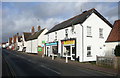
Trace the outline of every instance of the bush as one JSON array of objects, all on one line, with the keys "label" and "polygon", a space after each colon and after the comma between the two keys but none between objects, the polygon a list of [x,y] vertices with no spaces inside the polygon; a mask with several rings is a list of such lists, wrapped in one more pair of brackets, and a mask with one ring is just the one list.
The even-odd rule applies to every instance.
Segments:
[{"label": "bush", "polygon": [[120,45],[117,45],[115,48],[114,52],[115,56],[120,56]]}]

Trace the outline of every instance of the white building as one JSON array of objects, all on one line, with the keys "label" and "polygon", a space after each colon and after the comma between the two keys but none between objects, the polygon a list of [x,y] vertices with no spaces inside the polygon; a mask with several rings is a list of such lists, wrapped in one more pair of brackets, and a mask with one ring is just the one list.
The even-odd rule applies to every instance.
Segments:
[{"label": "white building", "polygon": [[[44,43],[41,42],[46,42],[46,37],[48,36],[44,35],[47,32],[49,31],[45,27],[44,29],[40,29],[40,26],[38,26],[38,31],[37,32],[34,32],[34,27],[32,27],[32,34],[27,38],[26,51],[27,53],[38,53],[38,48],[42,49],[41,48],[44,47]],[[43,46],[42,45],[43,45]],[[42,46],[42,47],[41,46]]]},{"label": "white building", "polygon": [[22,40],[22,46],[21,47],[23,52],[27,51],[26,50],[27,44],[27,38],[32,34],[29,32],[23,32],[21,40]]},{"label": "white building", "polygon": [[17,49],[18,51],[22,51],[22,36],[19,36],[18,32],[17,34],[16,41]]},{"label": "white building", "polygon": [[47,43],[45,45],[46,49],[45,50],[45,55],[49,56],[53,53],[58,55],[58,54],[62,57],[66,57],[66,51],[68,56],[71,60],[77,60],[81,62],[92,61],[96,61],[96,55],[99,56],[103,56],[104,54],[104,52],[105,42],[111,30],[112,25],[99,13],[93,8],[94,9],[88,10],[90,11],[85,11],[81,14],[78,15],[63,22],[56,25],[46,33],[47,37]]},{"label": "white building", "polygon": [[112,57],[113,56],[114,58],[114,55],[115,57],[114,52],[116,45],[120,44],[120,29],[119,31],[120,27],[120,20],[116,20],[114,23],[113,27],[106,41],[106,43],[105,48],[106,48],[105,52],[105,56]]}]

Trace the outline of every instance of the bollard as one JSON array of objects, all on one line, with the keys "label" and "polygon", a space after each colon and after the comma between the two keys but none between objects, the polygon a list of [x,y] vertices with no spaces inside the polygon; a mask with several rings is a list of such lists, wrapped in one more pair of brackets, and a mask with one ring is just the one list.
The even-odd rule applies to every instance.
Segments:
[{"label": "bollard", "polygon": [[42,56],[43,59],[44,55],[44,53]]},{"label": "bollard", "polygon": [[54,53],[52,53],[52,60],[54,60]]},{"label": "bollard", "polygon": [[66,63],[68,63],[68,59],[67,54],[66,52]]}]

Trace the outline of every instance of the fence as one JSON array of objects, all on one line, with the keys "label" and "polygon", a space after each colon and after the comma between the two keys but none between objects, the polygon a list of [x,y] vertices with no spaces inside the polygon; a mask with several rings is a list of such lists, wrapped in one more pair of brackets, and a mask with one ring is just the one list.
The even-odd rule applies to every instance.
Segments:
[{"label": "fence", "polygon": [[100,66],[104,66],[109,67],[116,69],[118,69],[118,67],[120,64],[120,57],[107,57],[97,56],[96,59],[97,57],[96,62],[96,64]]}]

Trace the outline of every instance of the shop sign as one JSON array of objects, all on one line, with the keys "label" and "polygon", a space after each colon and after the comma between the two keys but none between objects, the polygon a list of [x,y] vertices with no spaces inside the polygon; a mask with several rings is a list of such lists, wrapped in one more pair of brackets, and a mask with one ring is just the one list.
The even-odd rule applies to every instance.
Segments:
[{"label": "shop sign", "polygon": [[40,47],[38,47],[38,51],[42,51],[42,48]]},{"label": "shop sign", "polygon": [[44,44],[42,44],[41,47],[44,47]]},{"label": "shop sign", "polygon": [[62,41],[63,46],[64,45],[73,44],[74,45],[75,44],[75,40],[68,40],[66,41]]},{"label": "shop sign", "polygon": [[57,42],[52,42],[54,43],[46,43],[46,46],[51,45],[57,45]]},{"label": "shop sign", "polygon": [[45,41],[42,41],[42,43],[45,43]]}]

